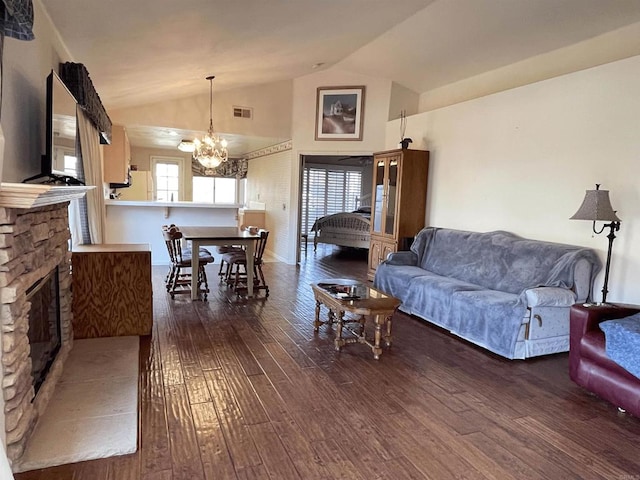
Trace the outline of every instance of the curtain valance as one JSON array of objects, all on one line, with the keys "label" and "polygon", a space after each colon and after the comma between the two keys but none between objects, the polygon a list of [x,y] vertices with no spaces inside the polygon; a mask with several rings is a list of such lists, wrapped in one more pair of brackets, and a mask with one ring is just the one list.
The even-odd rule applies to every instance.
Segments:
[{"label": "curtain valance", "polygon": [[217,167],[213,169],[207,169],[200,164],[197,160],[192,159],[192,176],[201,176],[235,178],[241,179],[247,176],[248,159],[241,159],[229,158],[227,161],[222,163]]},{"label": "curtain valance", "polygon": [[22,40],[32,40],[35,38],[33,32],[34,14],[32,0],[0,0],[0,35]]}]

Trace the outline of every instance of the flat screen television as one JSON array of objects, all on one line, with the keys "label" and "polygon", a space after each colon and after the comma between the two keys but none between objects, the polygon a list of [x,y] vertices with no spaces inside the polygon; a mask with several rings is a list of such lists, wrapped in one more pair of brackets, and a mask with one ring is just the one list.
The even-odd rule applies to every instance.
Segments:
[{"label": "flat screen television", "polygon": [[77,154],[77,147],[78,139],[77,135],[76,100],[53,69],[46,80],[46,152],[41,158],[41,174],[26,179],[25,182],[38,180],[47,183],[82,184],[79,158]]}]

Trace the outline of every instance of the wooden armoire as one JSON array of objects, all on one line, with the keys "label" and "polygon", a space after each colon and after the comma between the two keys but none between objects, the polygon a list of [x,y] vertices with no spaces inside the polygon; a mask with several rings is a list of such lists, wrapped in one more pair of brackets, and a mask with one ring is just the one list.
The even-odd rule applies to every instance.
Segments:
[{"label": "wooden armoire", "polygon": [[428,178],[429,152],[421,150],[397,149],[374,153],[374,163],[371,212],[371,240],[369,252],[368,279],[373,280],[377,266],[392,252],[407,249],[412,238],[424,227]]}]

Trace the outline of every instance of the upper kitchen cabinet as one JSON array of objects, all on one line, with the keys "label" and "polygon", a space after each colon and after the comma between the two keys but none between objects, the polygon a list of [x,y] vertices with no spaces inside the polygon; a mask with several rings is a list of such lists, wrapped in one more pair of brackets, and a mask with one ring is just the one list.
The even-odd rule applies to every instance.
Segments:
[{"label": "upper kitchen cabinet", "polygon": [[129,170],[131,158],[131,153],[129,141],[125,128],[122,126],[113,125],[112,130],[112,144],[104,146],[104,164],[103,168],[104,182],[119,184],[129,184]]}]

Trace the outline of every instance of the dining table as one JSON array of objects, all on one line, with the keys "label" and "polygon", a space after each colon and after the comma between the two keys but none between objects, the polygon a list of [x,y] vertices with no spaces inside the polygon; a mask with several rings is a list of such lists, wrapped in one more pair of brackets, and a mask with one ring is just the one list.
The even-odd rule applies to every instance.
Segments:
[{"label": "dining table", "polygon": [[[260,237],[259,233],[255,233],[236,227],[196,226],[179,226],[184,240],[191,243],[192,252],[198,252],[201,246],[218,246],[233,245],[244,246],[246,258],[247,282],[247,296],[252,298],[254,283],[254,261],[255,241]],[[191,297],[193,301],[199,299],[198,279],[198,275],[192,273],[191,278]],[[198,272],[199,255],[192,253],[191,260],[191,264],[192,272]]]}]

